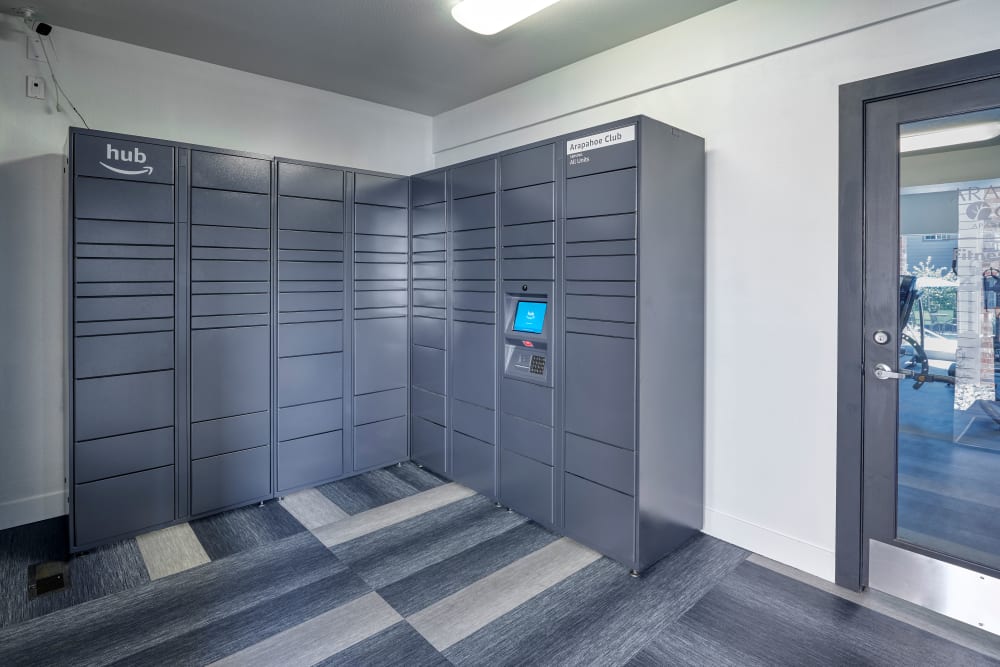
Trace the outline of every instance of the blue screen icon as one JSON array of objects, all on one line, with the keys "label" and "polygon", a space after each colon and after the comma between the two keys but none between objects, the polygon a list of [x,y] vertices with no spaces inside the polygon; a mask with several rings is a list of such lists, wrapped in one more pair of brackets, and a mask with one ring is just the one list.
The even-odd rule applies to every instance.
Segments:
[{"label": "blue screen icon", "polygon": [[547,307],[547,303],[541,302],[520,301],[517,306],[513,327],[513,331],[525,333],[537,334],[541,334],[543,330],[544,320]]}]

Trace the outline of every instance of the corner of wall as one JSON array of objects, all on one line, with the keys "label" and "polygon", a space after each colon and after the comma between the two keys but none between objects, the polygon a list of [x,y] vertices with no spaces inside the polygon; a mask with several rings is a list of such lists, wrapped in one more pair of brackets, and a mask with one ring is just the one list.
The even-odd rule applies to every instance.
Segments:
[{"label": "corner of wall", "polygon": [[703,532],[712,536],[831,582],[835,580],[835,553],[825,548],[753,523],[706,506]]}]

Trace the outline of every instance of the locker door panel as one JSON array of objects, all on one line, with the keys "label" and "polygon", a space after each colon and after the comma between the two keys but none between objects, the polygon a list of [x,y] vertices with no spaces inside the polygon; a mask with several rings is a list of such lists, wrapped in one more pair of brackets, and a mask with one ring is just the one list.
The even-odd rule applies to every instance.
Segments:
[{"label": "locker door panel", "polygon": [[354,390],[355,394],[362,394],[407,386],[407,322],[406,318],[386,318],[382,319],[360,320],[355,322],[355,345]]},{"label": "locker door panel", "polygon": [[191,332],[191,421],[199,421],[268,410],[270,393],[270,365],[269,361],[270,339],[268,327],[245,327],[241,328],[197,330]]}]

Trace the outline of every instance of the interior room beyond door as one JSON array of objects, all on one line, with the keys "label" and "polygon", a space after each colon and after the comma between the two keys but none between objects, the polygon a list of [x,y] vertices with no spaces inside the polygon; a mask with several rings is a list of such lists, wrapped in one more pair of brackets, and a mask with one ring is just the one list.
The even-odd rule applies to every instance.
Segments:
[{"label": "interior room beyond door", "polygon": [[[993,79],[868,104],[866,120],[865,349],[864,424],[865,461],[864,528],[870,586],[945,610],[960,602],[974,611],[951,614],[986,626],[999,621],[997,610],[974,603],[1000,572],[1000,238],[1000,82]],[[956,584],[952,576],[963,576],[949,565],[966,569],[968,586]],[[941,577],[926,574],[940,566]],[[918,576],[914,568],[931,568]]]}]

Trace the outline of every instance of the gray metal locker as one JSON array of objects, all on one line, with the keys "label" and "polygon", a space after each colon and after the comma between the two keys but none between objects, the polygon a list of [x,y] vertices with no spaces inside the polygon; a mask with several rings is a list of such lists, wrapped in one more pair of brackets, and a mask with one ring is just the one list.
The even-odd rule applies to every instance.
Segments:
[{"label": "gray metal locker", "polygon": [[568,135],[559,142],[565,153],[564,238],[562,249],[565,322],[563,472],[564,532],[639,570],[644,569],[701,530],[703,509],[704,275],[704,140],[643,116]]},{"label": "gray metal locker", "polygon": [[351,470],[357,472],[398,462],[408,458],[409,316],[409,181],[405,178],[360,172],[353,173],[353,202],[351,214],[353,244],[351,304],[352,326],[352,424],[353,428]]},{"label": "gray metal locker", "polygon": [[69,472],[71,508],[71,547],[74,551],[172,522],[177,516],[175,489],[175,395],[177,376],[174,328],[176,288],[175,276],[176,228],[176,151],[173,146],[113,135],[74,131],[70,137],[71,155],[70,186],[71,288],[72,292]]},{"label": "gray metal locker", "polygon": [[558,323],[561,306],[557,298],[555,260],[558,237],[557,216],[555,145],[551,142],[501,155],[500,239],[502,248],[501,266],[505,365],[516,354],[515,347],[530,342],[530,351],[547,351],[548,367],[544,373],[503,377],[500,386],[500,440],[499,491],[500,501],[548,526],[556,526],[560,478],[556,473],[555,423],[556,385],[554,381],[558,346],[557,325],[550,326],[548,332],[526,338],[514,329],[512,305],[524,299],[547,304],[547,316],[552,323]]},{"label": "gray metal locker", "polygon": [[[70,136],[71,268],[69,463],[71,550],[76,551],[180,521],[259,501],[407,458],[409,415],[409,181],[405,178],[156,140],[72,128]],[[419,328],[428,353],[415,355],[419,373],[434,389],[443,390],[442,360],[445,321],[425,317],[430,326]],[[444,423],[444,404],[416,399],[414,411],[439,427]],[[445,308],[444,290],[424,290],[423,309]],[[427,261],[443,258],[444,248],[423,248]],[[441,244],[431,233],[426,242]]]},{"label": "gray metal locker", "polygon": [[497,367],[497,159],[491,158],[448,169],[447,228],[449,343],[447,362],[448,386],[448,409],[449,473],[457,480],[490,497],[496,497]]},{"label": "gray metal locker", "polygon": [[260,157],[193,148],[190,152],[191,173],[190,208],[191,241],[190,246],[190,419],[191,423],[190,478],[191,515],[200,515],[270,498],[273,492],[271,477],[272,389],[272,205],[272,162]]},{"label": "gray metal locker", "polygon": [[277,165],[278,328],[277,333],[277,418],[276,489],[279,494],[338,478],[344,473],[344,421],[345,345],[345,254],[348,250],[345,226],[345,172],[340,169],[279,159]]},{"label": "gray metal locker", "polygon": [[448,366],[448,344],[447,220],[446,171],[439,171],[411,178],[411,226],[410,255],[413,274],[410,346],[410,458],[418,464],[442,475],[449,473],[447,399],[449,389]]},{"label": "gray metal locker", "polygon": [[[415,385],[411,405],[415,457],[430,457],[444,431],[427,426],[432,423],[447,427],[450,462],[445,474],[491,496],[494,482],[499,501],[638,570],[644,569],[701,530],[703,506],[704,274],[704,140],[646,117],[635,117],[519,148],[445,170],[449,180],[448,261],[452,264],[446,289],[449,318],[448,345],[442,350],[448,366],[447,403]],[[422,205],[434,205],[429,197],[444,170],[412,177]],[[418,353],[412,363],[421,383],[436,386],[430,356]],[[414,325],[411,342],[416,350],[441,334],[439,326]],[[415,199],[413,251],[434,252],[421,240]],[[493,217],[499,208],[499,258]],[[495,166],[499,161],[499,188],[495,188]]]}]

